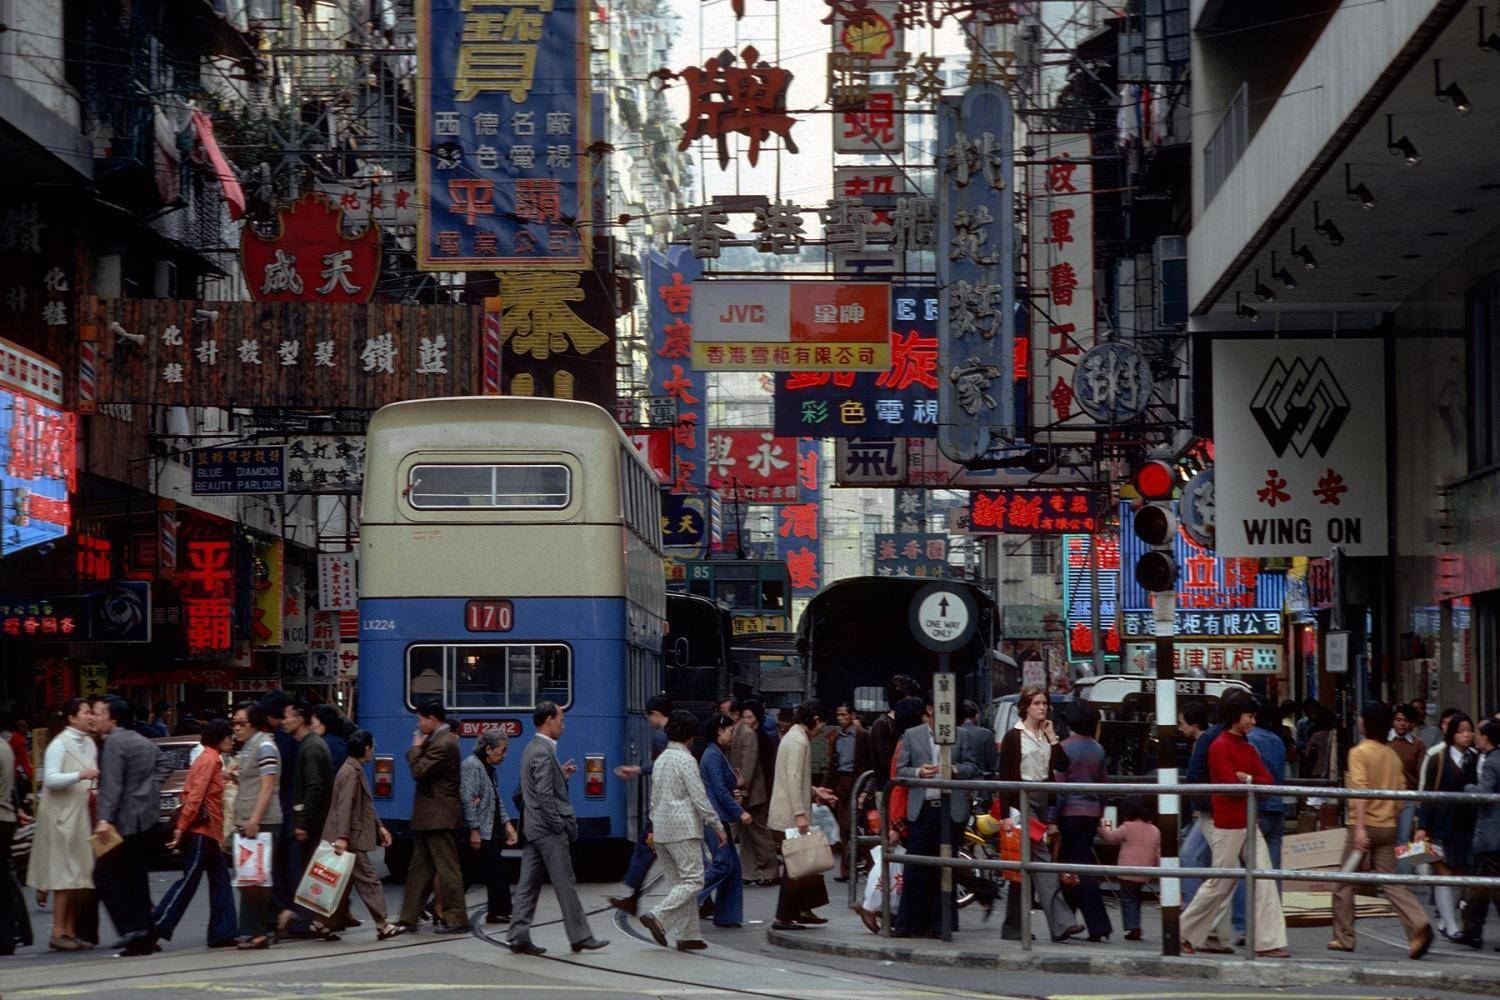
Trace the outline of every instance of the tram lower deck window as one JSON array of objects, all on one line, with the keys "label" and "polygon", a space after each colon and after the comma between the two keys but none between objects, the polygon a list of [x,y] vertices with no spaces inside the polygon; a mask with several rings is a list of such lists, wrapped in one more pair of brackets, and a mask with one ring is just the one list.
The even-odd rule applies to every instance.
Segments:
[{"label": "tram lower deck window", "polygon": [[559,510],[569,506],[571,491],[571,474],[567,466],[552,464],[466,464],[431,465],[414,465],[408,473],[407,500],[412,508],[426,510],[459,509],[536,509]]},{"label": "tram lower deck window", "polygon": [[566,708],[571,702],[571,649],[561,644],[488,643],[456,645],[415,645],[408,649],[408,706],[414,710],[416,704],[430,697],[441,697],[447,709],[530,710],[543,701],[552,701]]}]

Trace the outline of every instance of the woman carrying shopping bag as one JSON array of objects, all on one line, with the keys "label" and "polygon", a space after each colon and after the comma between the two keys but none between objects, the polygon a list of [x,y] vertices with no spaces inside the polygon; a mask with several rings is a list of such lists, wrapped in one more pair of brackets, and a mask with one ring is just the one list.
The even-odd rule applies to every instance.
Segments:
[{"label": "woman carrying shopping bag", "polygon": [[[384,940],[403,934],[405,927],[388,920],[384,892],[368,854],[378,846],[388,848],[392,842],[392,835],[380,822],[374,807],[365,767],[373,758],[375,746],[372,734],[363,729],[354,731],[347,739],[348,756],[334,778],[329,811],[324,828],[324,836],[339,855],[351,850],[355,855],[350,892],[357,890],[378,930],[377,938]],[[340,912],[347,913],[349,897],[346,893]]]},{"label": "woman carrying shopping bag", "polygon": [[[239,759],[234,816],[237,842],[256,841],[265,833],[273,843],[283,821],[278,790],[282,760],[265,711],[260,704],[246,702],[236,707],[230,723],[243,744]],[[239,933],[244,939],[237,946],[243,950],[263,950],[270,947],[278,913],[269,879],[246,885],[236,856],[236,882],[240,887]]]},{"label": "woman carrying shopping bag", "polygon": [[[804,702],[795,711],[793,724],[781,741],[777,755],[768,824],[785,860],[787,853],[787,831],[794,828],[802,837],[811,834],[811,807],[814,797],[825,804],[837,804],[833,793],[825,788],[813,789],[811,775],[810,741],[817,736],[825,721],[826,709],[821,701],[814,698]],[[821,870],[795,878],[788,872],[781,885],[773,927],[779,930],[799,930],[827,923],[826,918],[816,916],[812,911],[830,902]],[[830,851],[828,861],[833,865]]]}]

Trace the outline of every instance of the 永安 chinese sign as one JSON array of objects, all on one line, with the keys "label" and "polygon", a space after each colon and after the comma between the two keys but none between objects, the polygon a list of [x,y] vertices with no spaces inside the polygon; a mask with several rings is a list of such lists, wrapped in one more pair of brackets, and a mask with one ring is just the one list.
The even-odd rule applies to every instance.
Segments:
[{"label": "\u6c38\u5b89 chinese sign", "polygon": [[591,143],[587,62],[587,6],[579,0],[417,0],[418,49],[417,164],[422,206],[418,216],[418,267],[428,270],[586,268],[590,261],[589,147]]},{"label": "\u6c38\u5b89 chinese sign", "polygon": [[76,417],[59,408],[62,388],[62,371],[44,359],[9,342],[0,339],[0,557],[64,537],[72,523],[70,497],[76,483]]},{"label": "\u6c38\u5b89 chinese sign", "polygon": [[[1097,642],[1101,642],[1107,658],[1117,660],[1121,652],[1120,632],[1117,626],[1121,559],[1119,539],[1114,535],[1096,536],[1071,534],[1064,536],[1063,587],[1063,606],[1068,658],[1074,661],[1091,660]],[[1102,636],[1096,636],[1093,626],[1095,579],[1097,579],[1098,615]],[[1094,546],[1097,546],[1097,572],[1094,563]]]},{"label": "\u6c38\u5b89 chinese sign", "polygon": [[[222,302],[83,298],[81,308],[88,328],[97,334],[97,402],[155,405],[374,409],[399,400],[472,394],[475,388],[482,310],[478,306]],[[123,338],[112,325],[131,335]]]},{"label": "\u6c38\u5b89 chinese sign", "polygon": [[1381,340],[1220,340],[1213,343],[1213,401],[1216,452],[1215,501],[1217,549],[1223,555],[1255,557],[1325,555],[1336,545],[1348,556],[1379,556],[1387,553],[1384,360]]},{"label": "\u6c38\u5b89 chinese sign", "polygon": [[727,503],[792,504],[798,502],[798,447],[796,438],[777,437],[770,429],[716,429],[707,433],[707,463],[708,483]]},{"label": "\u6c38\u5b89 chinese sign", "polygon": [[381,266],[382,244],[378,226],[369,223],[355,237],[344,234],[344,209],[322,194],[309,193],[278,213],[275,229],[264,236],[249,224],[241,232],[242,262],[251,297],[264,302],[314,301],[348,303],[369,301],[375,290]]},{"label": "\u6c38\u5b89 chinese sign", "polygon": [[944,534],[921,532],[897,532],[893,533],[877,533],[875,537],[874,574],[878,576],[913,577],[945,577],[948,571],[948,536]]},{"label": "\u6c38\u5b89 chinese sign", "polygon": [[[1174,538],[1173,555],[1179,571],[1176,589],[1175,634],[1182,637],[1217,638],[1276,637],[1282,634],[1286,582],[1285,573],[1262,571],[1258,559],[1249,557],[1225,557],[1197,545],[1180,531]],[[1124,632],[1128,636],[1154,635],[1151,596],[1135,581],[1133,572],[1122,573],[1121,588]],[[1128,503],[1121,505],[1121,529],[1124,565],[1131,568],[1151,548],[1132,531],[1134,512]]]},{"label": "\u6c38\u5b89 chinese sign", "polygon": [[195,518],[183,525],[184,557],[175,575],[182,602],[184,641],[189,656],[229,652],[233,647],[233,615],[235,594],[232,528],[229,524]]},{"label": "\u6c38\u5b89 chinese sign", "polygon": [[696,281],[692,301],[692,353],[695,365],[702,371],[770,371],[844,370],[883,371],[890,366],[890,285],[876,283],[789,281]]},{"label": "\u6c38\u5b89 chinese sign", "polygon": [[707,486],[706,455],[706,432],[707,391],[706,376],[693,366],[691,310],[696,278],[702,273],[702,264],[684,247],[677,247],[667,257],[653,251],[646,256],[646,281],[650,334],[649,388],[652,394],[675,401],[677,413],[673,431],[673,493],[686,496],[704,492]]},{"label": "\u6c38\u5b89 chinese sign", "polygon": [[891,364],[884,372],[797,372],[776,374],[775,418],[777,434],[823,437],[904,436],[935,436],[937,432],[937,289],[899,288],[892,289]]},{"label": "\u6c38\u5b89 chinese sign", "polygon": [[794,597],[811,597],[819,590],[821,575],[821,491],[818,441],[801,437],[797,442],[797,503],[781,506],[777,512],[777,556],[786,564]]},{"label": "\u6c38\u5b89 chinese sign", "polygon": [[1094,422],[1075,396],[1074,367],[1094,345],[1096,336],[1093,287],[1094,268],[1091,143],[1088,133],[1038,133],[1034,162],[1028,169],[1029,237],[1034,318],[1032,344],[1032,436],[1053,440],[1073,440],[1070,429],[1088,432]]},{"label": "\u6c38\u5b89 chinese sign", "polygon": [[354,552],[339,553],[323,553],[318,556],[318,606],[320,610],[328,612],[355,610],[357,606],[357,588]]},{"label": "\u6c38\u5b89 chinese sign", "polygon": [[961,463],[989,453],[993,440],[1014,428],[1013,342],[1015,333],[1013,146],[1013,114],[1009,94],[1001,87],[991,84],[970,87],[961,98],[945,98],[939,102],[937,248],[938,285],[942,290],[938,322],[939,354],[939,408],[944,417],[937,439],[944,454]]},{"label": "\u6c38\u5b89 chinese sign", "polygon": [[279,494],[286,490],[286,454],[283,448],[263,445],[193,449],[191,456],[192,495],[239,494]]},{"label": "\u6c38\u5b89 chinese sign", "polygon": [[1099,527],[1099,500],[1097,494],[1088,490],[1007,488],[973,492],[970,498],[968,524],[970,534],[1024,534],[1039,535],[1078,532],[1095,533]]}]

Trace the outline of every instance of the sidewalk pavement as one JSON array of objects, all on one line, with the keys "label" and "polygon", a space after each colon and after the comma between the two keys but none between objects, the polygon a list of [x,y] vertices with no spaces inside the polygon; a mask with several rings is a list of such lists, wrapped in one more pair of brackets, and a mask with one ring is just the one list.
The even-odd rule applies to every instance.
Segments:
[{"label": "sidewalk pavement", "polygon": [[1038,938],[1029,954],[1016,941],[1001,941],[1003,900],[987,923],[977,906],[961,911],[960,926],[951,943],[933,939],[890,939],[873,935],[847,906],[842,892],[830,893],[836,897],[821,913],[830,923],[798,931],[767,930],[769,944],[792,950],[890,962],[958,966],[1069,975],[1098,975],[1118,979],[1186,980],[1244,987],[1374,986],[1408,991],[1421,988],[1500,996],[1500,957],[1490,944],[1479,952],[1436,937],[1429,955],[1417,962],[1408,958],[1405,932],[1395,918],[1360,919],[1357,924],[1358,945],[1355,953],[1327,951],[1331,927],[1288,927],[1290,959],[1245,961],[1242,947],[1235,956],[1162,957],[1159,912],[1152,906],[1143,911],[1143,941],[1125,942],[1117,905],[1109,899],[1114,933],[1108,942],[1090,943],[1083,936],[1057,945],[1048,941],[1044,914],[1033,912],[1033,932]]}]

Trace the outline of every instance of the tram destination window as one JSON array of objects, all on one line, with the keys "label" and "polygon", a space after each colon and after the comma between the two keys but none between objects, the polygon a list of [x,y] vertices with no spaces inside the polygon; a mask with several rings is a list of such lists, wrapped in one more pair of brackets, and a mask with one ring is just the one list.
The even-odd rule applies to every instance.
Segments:
[{"label": "tram destination window", "polygon": [[447,709],[512,711],[533,709],[540,701],[552,701],[566,708],[571,702],[571,649],[564,644],[487,643],[455,645],[417,645],[408,649],[408,707],[432,697],[441,697]]},{"label": "tram destination window", "polygon": [[571,496],[571,474],[567,466],[555,464],[424,464],[413,466],[408,473],[407,500],[414,509],[429,510],[476,509],[562,509],[568,506]]}]

